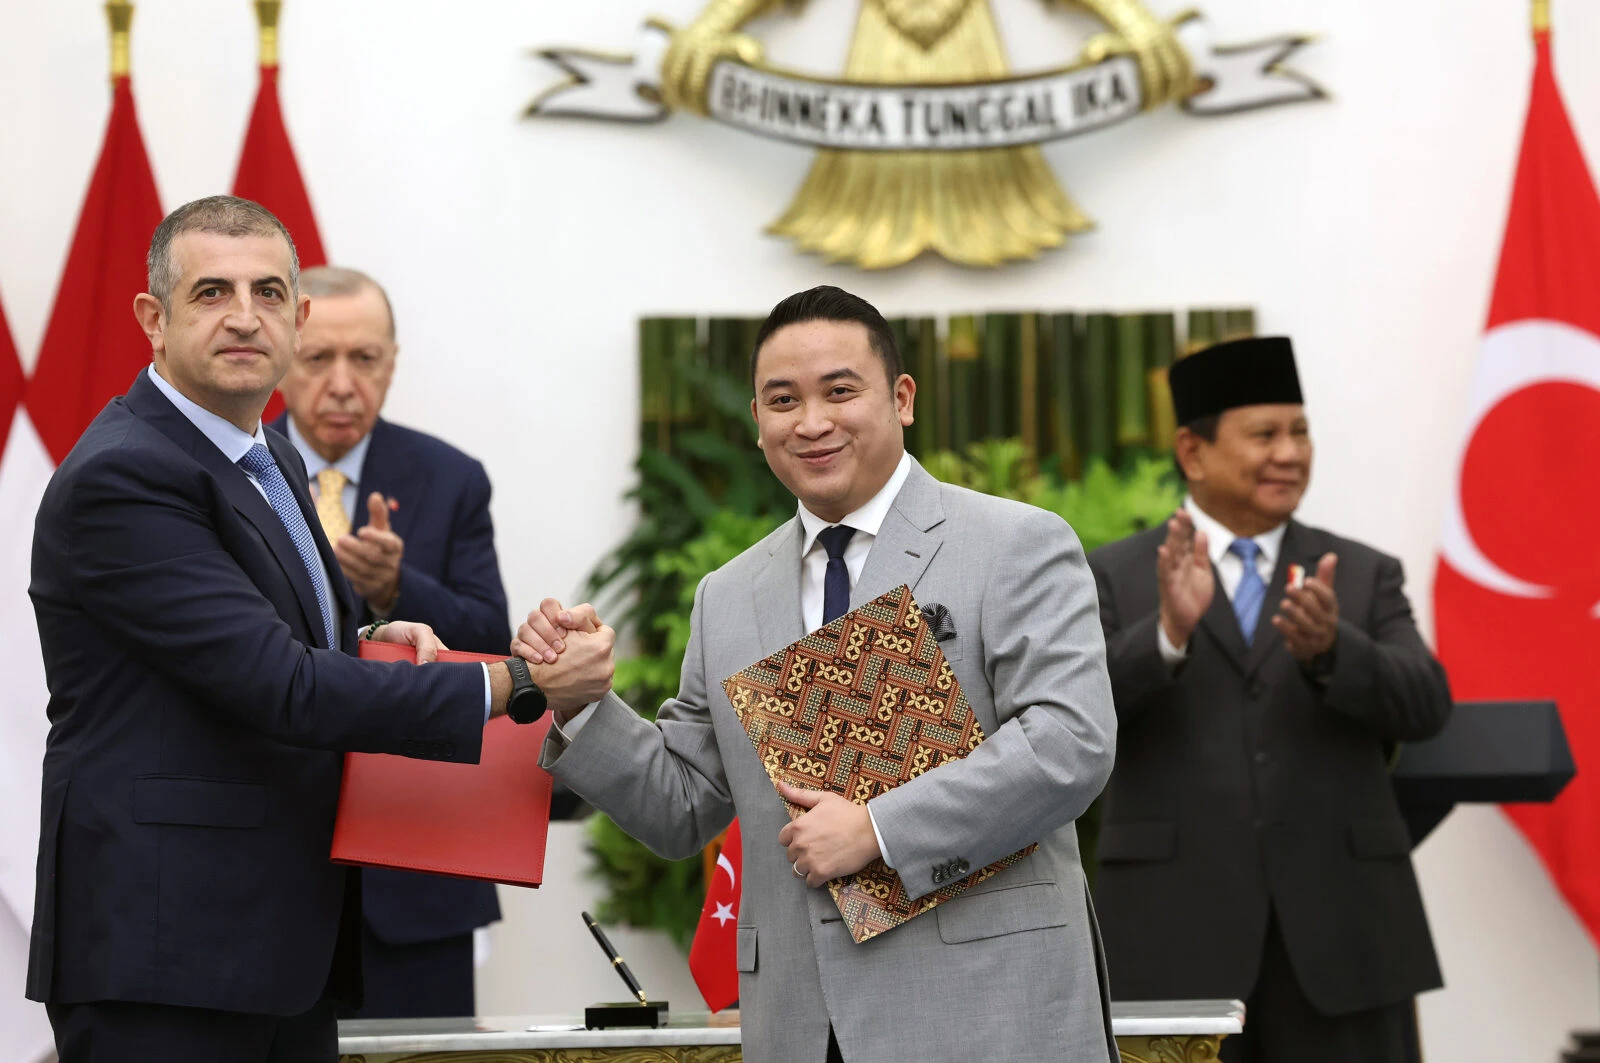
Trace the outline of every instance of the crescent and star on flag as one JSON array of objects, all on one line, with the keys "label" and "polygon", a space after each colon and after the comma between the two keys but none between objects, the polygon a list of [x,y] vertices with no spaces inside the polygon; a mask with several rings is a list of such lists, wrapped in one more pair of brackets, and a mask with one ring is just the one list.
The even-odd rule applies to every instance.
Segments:
[{"label": "crescent and star on flag", "polygon": [[[724,925],[728,922],[736,920],[737,916],[733,909],[733,904],[717,902],[710,918],[716,919],[720,925]],[[731,862],[725,853],[719,853],[717,859],[717,867],[719,871],[727,871],[730,881],[729,890],[737,889],[737,873]]]},{"label": "crescent and star on flag", "polygon": [[1140,0],[1076,0],[1107,25],[1068,65],[1027,74],[1010,70],[988,0],[863,0],[843,78],[796,72],[766,62],[761,42],[743,32],[746,22],[780,8],[804,5],[780,0],[712,0],[692,23],[679,29],[653,18],[641,29],[633,52],[609,53],[581,48],[540,48],[533,53],[562,77],[532,100],[524,115],[651,122],[678,111],[697,113],[733,128],[817,150],[817,160],[794,200],[769,231],[792,239],[801,249],[868,268],[892,268],[929,249],[963,265],[995,266],[1058,246],[1094,224],[1060,187],[1039,151],[1039,145],[1105,128],[1172,102],[1194,116],[1214,116],[1327,97],[1321,88],[1286,64],[1312,38],[1294,33],[1243,45],[1217,45],[1200,15],[1191,9],[1168,21],[1154,16]]}]

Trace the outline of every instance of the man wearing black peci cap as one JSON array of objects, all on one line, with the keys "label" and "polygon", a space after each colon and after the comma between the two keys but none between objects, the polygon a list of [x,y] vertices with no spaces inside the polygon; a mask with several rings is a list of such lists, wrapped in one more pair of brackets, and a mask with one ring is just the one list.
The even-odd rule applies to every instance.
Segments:
[{"label": "man wearing black peci cap", "polygon": [[1409,855],[1410,842],[1387,777],[1387,752],[1394,742],[1425,739],[1443,728],[1452,704],[1445,674],[1417,633],[1396,558],[1291,519],[1309,483],[1313,450],[1291,344],[1285,337],[1223,343],[1176,363],[1169,376],[1178,422],[1174,453],[1190,493],[1168,523],[1091,553],[1120,731],[1117,763],[1106,791],[1096,896],[1113,982],[1121,999],[1238,998],[1248,1003],[1245,1033],[1224,1042],[1223,1060],[1306,1063],[1403,1060],[1411,997],[1442,983]]}]

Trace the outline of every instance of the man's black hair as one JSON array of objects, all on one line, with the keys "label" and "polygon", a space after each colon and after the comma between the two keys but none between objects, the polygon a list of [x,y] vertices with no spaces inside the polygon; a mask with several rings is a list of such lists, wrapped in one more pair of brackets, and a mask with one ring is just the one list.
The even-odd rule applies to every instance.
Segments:
[{"label": "man's black hair", "polygon": [[862,325],[867,329],[870,346],[883,362],[891,388],[904,371],[901,356],[892,330],[880,312],[864,299],[837,287],[824,285],[791,295],[775,305],[758,331],[751,355],[751,373],[752,387],[756,387],[756,368],[760,350],[772,335],[786,326],[812,321],[854,322]]},{"label": "man's black hair", "polygon": [[[1197,435],[1208,443],[1215,443],[1218,435],[1221,414],[1212,414],[1197,418],[1181,426]],[[1187,482],[1187,478],[1181,464],[1174,453],[1174,462],[1180,481]]]}]

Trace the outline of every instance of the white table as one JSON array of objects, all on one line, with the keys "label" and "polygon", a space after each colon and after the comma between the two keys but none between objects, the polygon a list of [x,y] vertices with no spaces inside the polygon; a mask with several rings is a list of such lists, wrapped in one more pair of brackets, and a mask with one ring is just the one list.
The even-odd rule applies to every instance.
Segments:
[{"label": "white table", "polygon": [[[576,1016],[535,1016],[418,1020],[355,1020],[340,1023],[340,1052],[347,1063],[660,1063],[734,1063],[742,1058],[736,1012],[716,1016],[688,1011],[671,1013],[669,1026],[658,1029],[576,1030],[559,1028],[582,1022]],[[1245,1007],[1237,1001],[1114,1002],[1111,1016],[1123,1063],[1210,1063],[1216,1059],[1221,1038],[1242,1031]]]}]

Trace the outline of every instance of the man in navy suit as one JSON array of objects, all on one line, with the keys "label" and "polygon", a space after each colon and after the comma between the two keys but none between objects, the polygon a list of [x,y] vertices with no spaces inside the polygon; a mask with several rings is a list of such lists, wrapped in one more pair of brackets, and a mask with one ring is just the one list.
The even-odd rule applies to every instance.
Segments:
[{"label": "man in navy suit", "polygon": [[[333,1061],[336,1057],[335,1008],[360,996],[358,878],[328,861],[344,751],[371,751],[462,762],[477,761],[485,719],[505,710],[514,686],[507,663],[406,667],[354,660],[357,610],[304,486],[304,468],[289,441],[262,426],[259,416],[292,357],[308,311],[290,238],[277,218],[250,201],[215,196],[181,207],[158,226],[149,253],[149,291],[135,299],[135,311],[152,344],[153,364],[98,416],[53,476],[37,516],[31,583],[49,689],[38,878],[26,993],[46,1003],[63,1063],[115,1060]],[[610,687],[610,633],[598,627],[594,636],[571,632],[558,664],[530,666],[551,707],[583,705]],[[365,635],[415,645],[420,659],[432,661],[440,643],[427,626],[401,622]]]},{"label": "man in navy suit", "polygon": [[[300,346],[279,388],[288,410],[269,426],[287,435],[306,465],[310,493],[339,565],[357,594],[364,622],[393,618],[426,623],[450,648],[489,653],[506,652],[510,642],[507,604],[495,551],[488,478],[481,463],[437,438],[379,418],[400,350],[388,294],[368,275],[352,269],[319,267],[302,272],[301,289],[314,303]],[[495,889],[491,883],[374,868],[362,874],[364,1003],[359,1018],[457,1016],[474,1014],[474,930],[500,918]]]}]

